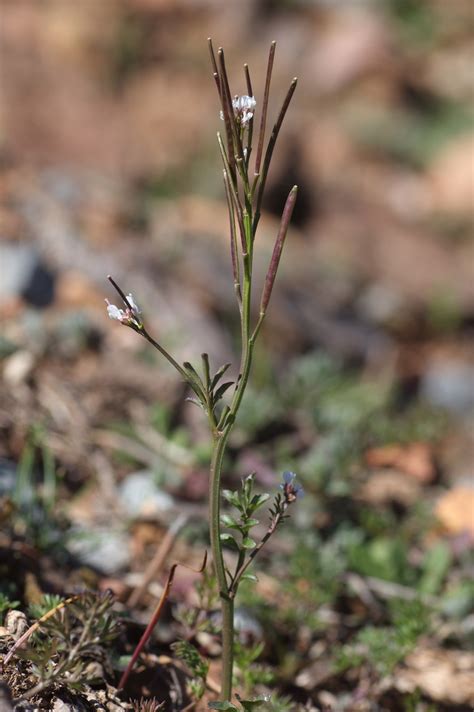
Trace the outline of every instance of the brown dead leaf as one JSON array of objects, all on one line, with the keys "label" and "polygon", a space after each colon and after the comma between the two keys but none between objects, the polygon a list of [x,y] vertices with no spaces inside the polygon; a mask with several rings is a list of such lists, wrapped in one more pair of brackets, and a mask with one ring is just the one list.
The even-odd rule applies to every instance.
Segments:
[{"label": "brown dead leaf", "polygon": [[416,481],[404,473],[394,469],[386,469],[374,472],[360,490],[359,495],[362,499],[375,505],[388,504],[386,503],[395,502],[404,506],[408,506],[414,503],[419,496],[420,492],[420,484]]},{"label": "brown dead leaf", "polygon": [[155,551],[162,540],[165,533],[165,530],[155,522],[142,521],[138,521],[133,524],[131,542],[133,561],[143,561],[146,557],[149,551]]},{"label": "brown dead leaf", "polygon": [[447,650],[439,648],[417,648],[405,661],[405,667],[398,672],[395,679],[395,685],[399,690],[404,692],[413,691],[418,688],[434,700],[445,703],[474,705],[474,653],[455,650]]},{"label": "brown dead leaf", "polygon": [[435,160],[431,168],[429,176],[436,204],[439,210],[449,213],[467,214],[472,216],[474,201],[474,133],[452,141],[440,154]]},{"label": "brown dead leaf", "polygon": [[466,487],[459,486],[445,493],[438,501],[435,511],[435,513],[440,522],[449,534],[458,534],[467,532],[474,537],[474,490]]},{"label": "brown dead leaf", "polygon": [[435,473],[432,450],[428,443],[416,442],[408,445],[404,445],[394,444],[370,449],[366,453],[366,462],[371,467],[384,467],[395,468],[412,477],[422,484],[429,484],[434,479]]}]

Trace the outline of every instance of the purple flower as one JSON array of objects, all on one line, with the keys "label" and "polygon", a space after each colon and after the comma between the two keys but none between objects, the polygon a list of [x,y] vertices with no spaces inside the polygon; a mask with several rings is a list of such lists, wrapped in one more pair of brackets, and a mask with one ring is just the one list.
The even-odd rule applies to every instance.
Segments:
[{"label": "purple flower", "polygon": [[283,491],[285,500],[287,504],[294,502],[297,498],[302,497],[304,493],[303,487],[295,482],[296,474],[286,470],[283,474],[283,483],[279,486]]}]

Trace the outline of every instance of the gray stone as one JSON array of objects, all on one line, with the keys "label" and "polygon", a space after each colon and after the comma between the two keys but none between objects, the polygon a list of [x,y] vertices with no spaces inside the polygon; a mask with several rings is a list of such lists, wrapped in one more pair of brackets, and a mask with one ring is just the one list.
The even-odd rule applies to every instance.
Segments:
[{"label": "gray stone", "polygon": [[442,362],[435,362],[428,365],[421,382],[421,394],[426,400],[434,405],[442,407],[458,415],[466,415],[474,410],[474,366],[462,361],[453,359]]},{"label": "gray stone", "polygon": [[5,495],[11,495],[15,488],[17,473],[17,466],[12,462],[4,458],[0,458],[0,496]]},{"label": "gray stone", "polygon": [[37,256],[34,250],[30,245],[22,243],[0,242],[0,264],[2,267],[2,278],[0,281],[0,301],[19,296],[27,285],[34,269],[37,263]]},{"label": "gray stone", "polygon": [[407,306],[402,296],[385,285],[381,283],[374,283],[367,287],[360,296],[357,302],[357,310],[362,317],[373,323],[380,325],[385,325],[397,319]]},{"label": "gray stone", "polygon": [[30,351],[24,350],[19,350],[12,354],[4,361],[3,374],[5,382],[12,387],[16,387],[25,381],[30,376],[35,364],[35,360],[34,356]]},{"label": "gray stone", "polygon": [[168,494],[160,490],[155,484],[153,480],[153,473],[147,470],[143,470],[129,475],[121,484],[119,490],[119,498],[124,512],[131,518],[141,517],[150,518],[158,517],[170,511],[174,505],[174,499]]},{"label": "gray stone", "polygon": [[83,563],[106,574],[114,574],[128,566],[130,560],[129,539],[125,532],[118,530],[97,528],[93,529],[77,528],[70,536],[67,546],[70,552]]},{"label": "gray stone", "polygon": [[264,632],[261,624],[252,614],[247,608],[240,606],[235,609],[234,618],[234,623],[235,629],[242,643],[246,645],[251,645],[261,641],[264,639]]},{"label": "gray stone", "polygon": [[46,307],[54,300],[54,277],[47,265],[43,263],[35,249],[27,243],[20,243],[0,242],[0,264],[2,268],[2,279],[0,283],[0,301],[22,296],[28,303],[35,307]]}]

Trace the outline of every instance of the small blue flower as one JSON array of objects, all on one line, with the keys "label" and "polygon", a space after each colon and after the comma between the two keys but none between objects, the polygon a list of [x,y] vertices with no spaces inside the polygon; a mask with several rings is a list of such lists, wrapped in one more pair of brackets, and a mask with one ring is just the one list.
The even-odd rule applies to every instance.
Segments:
[{"label": "small blue flower", "polygon": [[303,487],[295,482],[296,474],[286,470],[283,474],[283,482],[279,487],[283,490],[285,501],[289,504],[293,502],[298,498],[304,496],[304,492]]}]

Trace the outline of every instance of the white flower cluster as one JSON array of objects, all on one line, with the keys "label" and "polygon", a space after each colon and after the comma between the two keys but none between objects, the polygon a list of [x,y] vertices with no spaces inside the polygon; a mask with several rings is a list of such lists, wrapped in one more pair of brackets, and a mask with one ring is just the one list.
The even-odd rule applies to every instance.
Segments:
[{"label": "white flower cluster", "polygon": [[108,299],[106,299],[108,316],[112,319],[114,319],[126,324],[131,321],[140,322],[139,316],[141,311],[135,302],[131,293],[127,295],[127,300],[131,307],[124,310],[125,309],[120,309],[114,304],[109,303]]},{"label": "white flower cluster", "polygon": [[[247,95],[243,95],[241,96],[235,96],[232,102],[232,106],[237,120],[242,126],[246,126],[253,117],[256,105],[256,99]],[[225,118],[222,110],[220,116],[222,120]]]}]

